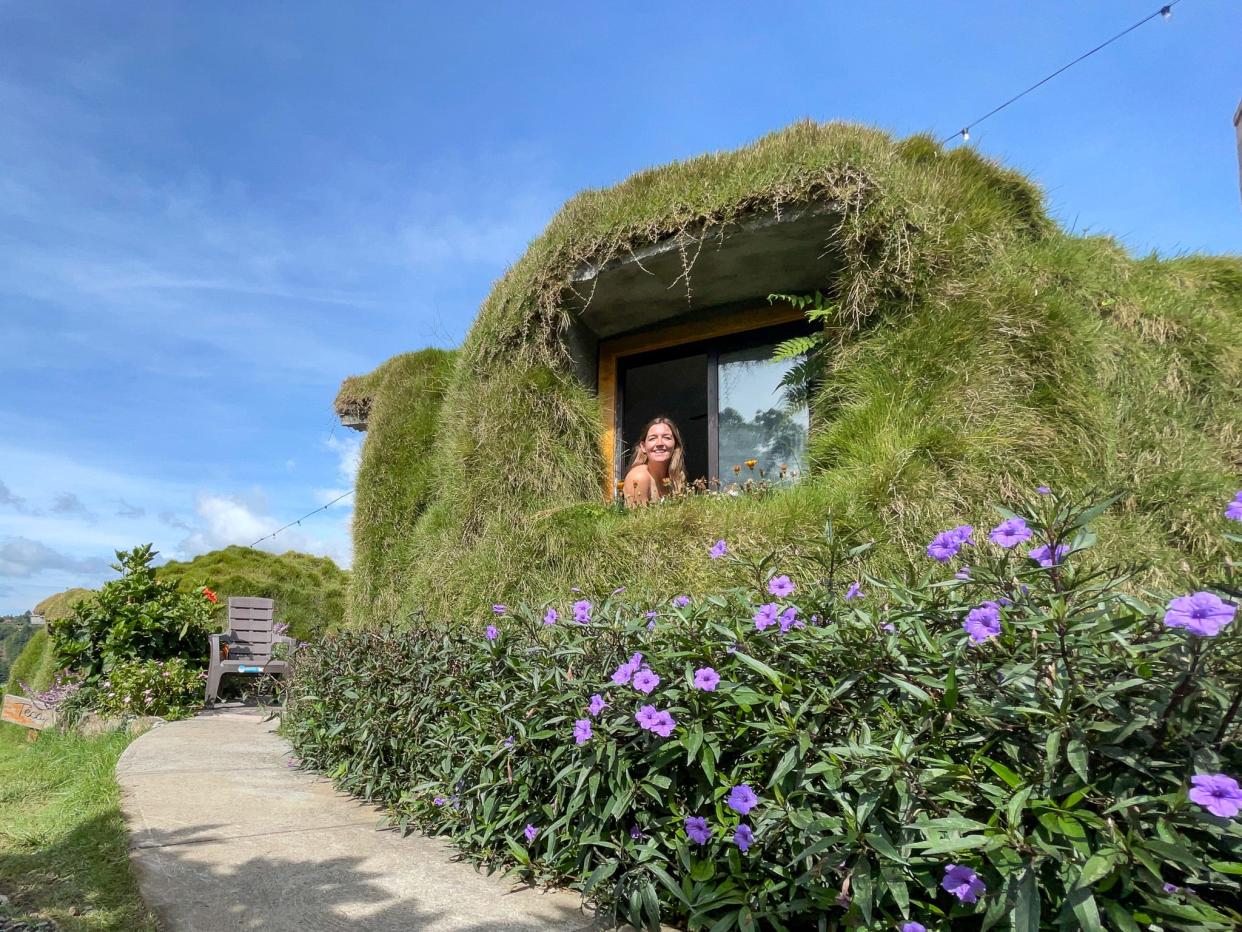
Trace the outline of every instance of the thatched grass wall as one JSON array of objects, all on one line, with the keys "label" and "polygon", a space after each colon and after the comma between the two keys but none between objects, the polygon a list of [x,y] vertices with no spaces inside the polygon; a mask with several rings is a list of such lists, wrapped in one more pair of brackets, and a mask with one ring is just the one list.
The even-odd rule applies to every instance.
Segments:
[{"label": "thatched grass wall", "polygon": [[[1217,558],[1222,509],[1235,488],[1242,452],[1238,419],[1242,365],[1236,335],[1242,327],[1242,261],[1237,257],[1134,260],[1110,238],[1068,236],[1046,216],[1041,192],[1023,177],[962,148],[947,151],[923,136],[900,141],[856,125],[800,123],[735,152],[709,155],[641,173],[611,189],[585,192],[570,201],[492,291],[460,351],[410,353],[343,387],[340,404],[366,410],[369,421],[359,480],[350,620],[354,623],[459,618],[504,600],[564,598],[571,586],[606,590],[621,584],[658,596],[708,587],[714,571],[705,547],[719,536],[746,547],[773,547],[819,531],[827,515],[877,541],[877,569],[917,556],[932,531],[966,518],[988,525],[990,500],[1032,485],[1123,487],[1129,493],[1102,529],[1111,555],[1150,564],[1145,580],[1156,583],[1204,571]],[[840,346],[814,404],[813,471],[798,487],[760,500],[694,500],[627,515],[600,503],[600,408],[593,391],[577,378],[565,336],[571,314],[566,296],[575,269],[681,233],[724,228],[752,212],[807,204],[831,201],[843,217],[832,244],[841,272],[821,285],[843,308],[831,331]],[[756,298],[774,290],[769,282],[756,282]]]}]

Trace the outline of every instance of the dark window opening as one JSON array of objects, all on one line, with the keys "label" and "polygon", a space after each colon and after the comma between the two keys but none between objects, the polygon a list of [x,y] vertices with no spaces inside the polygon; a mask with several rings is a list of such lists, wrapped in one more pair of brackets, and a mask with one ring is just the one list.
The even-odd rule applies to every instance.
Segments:
[{"label": "dark window opening", "polygon": [[683,438],[687,479],[717,479],[726,485],[762,475],[771,480],[784,476],[792,480],[804,472],[809,418],[806,408],[789,409],[780,382],[793,363],[772,361],[776,346],[785,339],[809,332],[809,324],[795,324],[624,357],[618,361],[618,435],[616,474],[621,479],[628,470],[643,428],[655,416],[667,416],[675,422]]}]

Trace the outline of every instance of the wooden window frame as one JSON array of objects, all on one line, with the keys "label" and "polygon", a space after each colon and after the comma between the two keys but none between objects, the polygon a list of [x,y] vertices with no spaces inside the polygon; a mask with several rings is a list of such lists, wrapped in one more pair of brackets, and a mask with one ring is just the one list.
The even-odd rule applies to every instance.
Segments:
[{"label": "wooden window frame", "polygon": [[[622,360],[632,356],[770,328],[807,319],[802,311],[787,305],[778,305],[728,312],[704,321],[679,324],[660,329],[622,336],[600,341],[598,353],[598,390],[603,428],[600,443],[605,465],[603,489],[605,500],[612,500],[615,496],[618,468],[617,458],[622,408],[620,403],[618,374]],[[718,390],[714,372],[708,371],[708,415],[718,417]],[[709,368],[715,357],[709,354]],[[709,461],[715,458],[709,450]]]}]

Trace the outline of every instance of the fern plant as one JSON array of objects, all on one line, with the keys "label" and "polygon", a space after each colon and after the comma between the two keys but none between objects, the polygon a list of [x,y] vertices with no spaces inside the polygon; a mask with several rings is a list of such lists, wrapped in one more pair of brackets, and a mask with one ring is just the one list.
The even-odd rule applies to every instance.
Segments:
[{"label": "fern plant", "polygon": [[778,343],[772,358],[776,362],[788,362],[793,363],[783,377],[780,384],[787,408],[793,409],[809,406],[814,385],[822,379],[828,364],[829,326],[839,319],[840,307],[817,290],[813,295],[770,294],[768,298],[770,305],[779,302],[788,304],[804,312],[808,321],[824,326],[810,334],[797,336]]}]

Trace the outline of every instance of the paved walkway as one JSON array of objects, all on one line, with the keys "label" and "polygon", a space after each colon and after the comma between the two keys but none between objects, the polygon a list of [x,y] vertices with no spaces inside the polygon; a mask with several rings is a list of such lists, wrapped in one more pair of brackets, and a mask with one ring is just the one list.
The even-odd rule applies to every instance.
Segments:
[{"label": "paved walkway", "polygon": [[498,877],[486,877],[468,864],[451,862],[452,849],[438,840],[376,828],[378,810],[336,792],[328,782],[289,767],[290,749],[257,710],[226,708],[158,727],[133,741],[116,767],[131,837],[131,855],[143,897],[158,914],[167,932],[368,930],[567,932],[597,928],[580,910],[577,894],[516,888]]}]

